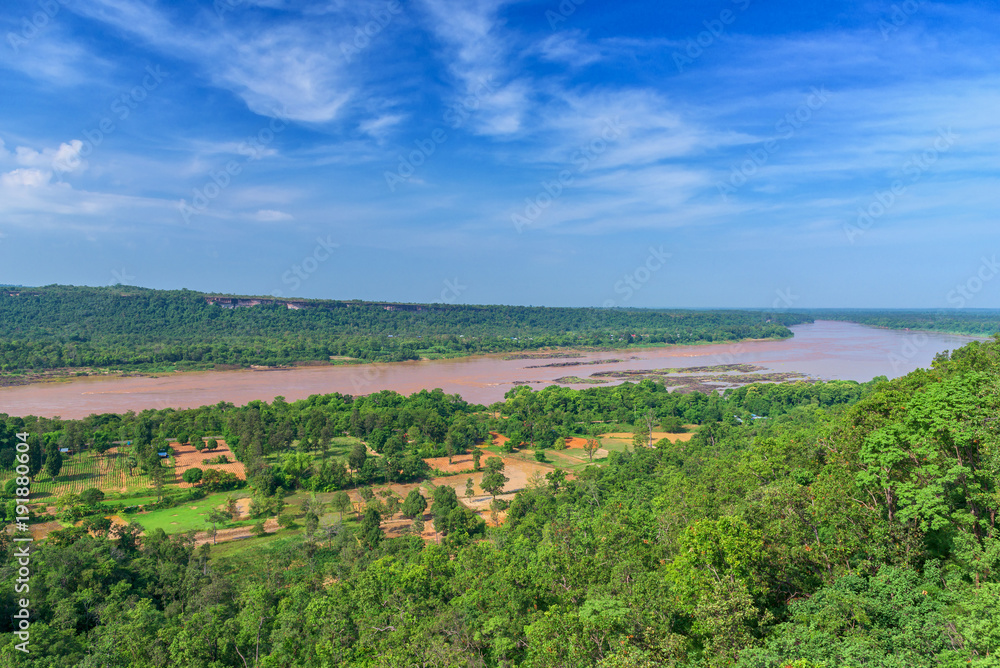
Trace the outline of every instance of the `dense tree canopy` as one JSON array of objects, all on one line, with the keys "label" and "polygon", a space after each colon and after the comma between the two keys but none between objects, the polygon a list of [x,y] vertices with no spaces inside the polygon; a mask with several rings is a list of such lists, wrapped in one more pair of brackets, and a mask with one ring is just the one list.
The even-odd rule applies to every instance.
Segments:
[{"label": "dense tree canopy", "polygon": [[373,361],[401,361],[427,356],[527,350],[550,346],[591,346],[614,347],[654,343],[691,343],[791,336],[786,326],[808,321],[808,316],[741,311],[708,311],[395,304],[313,300],[278,300],[270,297],[247,299],[257,305],[232,309],[206,301],[206,295],[190,291],[164,291],[119,286],[100,288],[52,286],[0,291],[0,372],[83,367],[137,369],[168,366],[271,365],[345,357]]}]

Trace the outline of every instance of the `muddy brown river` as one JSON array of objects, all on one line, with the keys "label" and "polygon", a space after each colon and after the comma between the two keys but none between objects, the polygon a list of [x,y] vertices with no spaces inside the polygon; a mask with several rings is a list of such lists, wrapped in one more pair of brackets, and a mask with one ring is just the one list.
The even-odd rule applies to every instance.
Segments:
[{"label": "muddy brown river", "polygon": [[[516,381],[528,381],[535,390],[551,385],[555,379],[570,376],[585,378],[596,372],[750,363],[776,372],[796,372],[818,379],[846,379],[866,381],[878,376],[899,377],[919,367],[928,367],[937,352],[954,349],[972,341],[973,337],[878,329],[845,322],[821,321],[792,327],[793,339],[619,351],[586,352],[572,359],[504,359],[500,354],[445,360],[255,371],[250,370],[190,372],[155,377],[91,377],[0,389],[0,412],[15,415],[60,416],[64,418],[81,418],[93,413],[136,411],[149,408],[187,408],[227,401],[238,405],[283,396],[290,401],[327,393],[367,394],[387,389],[406,394],[437,387],[473,402],[487,404],[500,400]],[[619,361],[577,366],[539,366],[554,363],[611,360]]]}]

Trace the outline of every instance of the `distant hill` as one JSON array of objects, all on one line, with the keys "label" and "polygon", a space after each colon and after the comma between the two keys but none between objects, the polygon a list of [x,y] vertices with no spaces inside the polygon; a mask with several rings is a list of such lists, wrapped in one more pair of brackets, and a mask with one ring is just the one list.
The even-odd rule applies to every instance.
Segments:
[{"label": "distant hill", "polygon": [[657,344],[685,344],[792,336],[787,326],[811,321],[809,315],[730,310],[701,311],[636,309],[562,308],[485,305],[410,304],[384,302],[288,299],[260,296],[206,294],[188,290],[166,291],[129,286],[85,287],[51,285],[37,288],[25,287],[0,289],[0,372],[83,367],[129,369],[212,367],[218,365],[278,365],[348,358],[370,361],[391,361],[556,347],[616,347]]}]

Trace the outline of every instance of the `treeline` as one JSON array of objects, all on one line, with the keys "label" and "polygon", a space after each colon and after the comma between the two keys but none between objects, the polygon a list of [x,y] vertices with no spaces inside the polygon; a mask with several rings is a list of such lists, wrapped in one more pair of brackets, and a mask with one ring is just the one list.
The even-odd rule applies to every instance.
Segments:
[{"label": "treeline", "polygon": [[801,311],[816,319],[844,321],[891,329],[921,330],[988,337],[1000,333],[1000,311],[993,309],[908,310],[866,310],[806,309]]},{"label": "treeline", "polygon": [[807,316],[738,311],[707,311],[443,305],[398,305],[297,299],[293,309],[283,301],[265,298],[269,303],[250,307],[226,308],[206,301],[204,294],[190,291],[162,291],[120,286],[102,288],[49,286],[0,291],[0,372],[88,367],[126,369],[154,368],[172,365],[278,365],[343,357],[372,361],[400,361],[432,356],[515,351],[549,347],[594,346],[618,348],[643,344],[676,343],[681,344],[792,336],[787,326],[809,321]]},{"label": "treeline", "polygon": [[[752,413],[775,417],[801,405],[824,408],[856,401],[869,386],[850,381],[819,383],[763,384],[727,391],[726,396],[669,393],[663,384],[648,380],[639,383],[577,390],[552,385],[537,393],[525,385],[508,390],[505,400],[484,408],[438,390],[417,392],[407,398],[389,390],[361,397],[340,394],[318,395],[290,403],[278,396],[272,403],[257,401],[239,407],[227,402],[195,409],[150,409],[138,413],[93,415],[81,420],[0,415],[0,470],[11,470],[14,464],[16,433],[29,432],[32,446],[31,475],[43,470],[50,456],[59,457],[58,450],[106,452],[116,442],[128,442],[131,465],[142,474],[155,474],[162,485],[162,472],[156,452],[166,450],[170,442],[193,443],[208,438],[223,438],[237,458],[244,463],[250,487],[268,497],[278,488],[329,492],[350,487],[418,480],[429,473],[424,459],[466,452],[494,431],[508,437],[506,447],[552,448],[557,439],[585,435],[605,423],[629,425],[650,418],[655,426],[681,431],[682,425],[749,420]],[[360,438],[380,456],[372,458],[362,446],[348,458],[328,458],[334,439],[344,436]]]},{"label": "treeline", "polygon": [[[326,426],[409,442],[416,429],[434,443],[462,423],[478,430],[498,419],[521,427],[554,413],[556,426],[574,418],[614,421],[622,404],[628,412],[700,416],[703,423],[691,440],[611,455],[606,466],[591,466],[570,481],[558,471],[530,482],[513,500],[503,525],[486,531],[441,525],[447,532],[440,544],[382,535],[376,512],[368,513],[358,532],[337,526],[325,534],[211,561],[211,548],[157,532],[140,539],[137,525],[93,532],[70,532],[36,547],[31,562],[31,663],[38,666],[225,667],[411,666],[657,668],[757,668],[995,666],[1000,645],[1000,544],[996,523],[1000,502],[1000,342],[969,344],[925,369],[888,382],[749,386],[719,398],[676,397],[649,383],[583,390],[513,391],[490,412],[434,391],[406,398],[388,393],[356,400],[338,395],[238,409],[227,406],[90,419],[94,429],[149,419],[164,428],[230,429],[244,448],[267,450],[301,429],[305,439]],[[10,632],[18,573],[9,536],[1,533],[0,605],[5,632]],[[0,657],[13,664],[17,637],[7,634]],[[67,423],[27,420],[42,428]]]}]

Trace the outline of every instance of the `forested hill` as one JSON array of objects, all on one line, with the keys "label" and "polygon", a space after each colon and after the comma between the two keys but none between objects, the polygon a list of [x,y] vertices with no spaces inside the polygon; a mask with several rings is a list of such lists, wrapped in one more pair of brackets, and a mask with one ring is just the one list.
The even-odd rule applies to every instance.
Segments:
[{"label": "forested hill", "polygon": [[175,365],[274,365],[344,356],[364,360],[397,361],[447,355],[524,350],[552,346],[589,346],[620,347],[639,344],[692,343],[792,336],[786,326],[811,321],[807,316],[743,311],[709,311],[396,304],[351,301],[279,300],[269,297],[223,297],[190,291],[164,291],[122,286],[102,287],[49,286],[40,288],[6,288],[0,291],[0,372],[75,367],[139,369]]},{"label": "forested hill", "polygon": [[955,308],[946,310],[871,310],[849,309],[805,309],[801,311],[818,320],[833,320],[853,322],[866,325],[891,329],[925,330],[938,332],[979,336],[991,336],[1000,332],[1000,310],[992,309],[960,309]]}]

